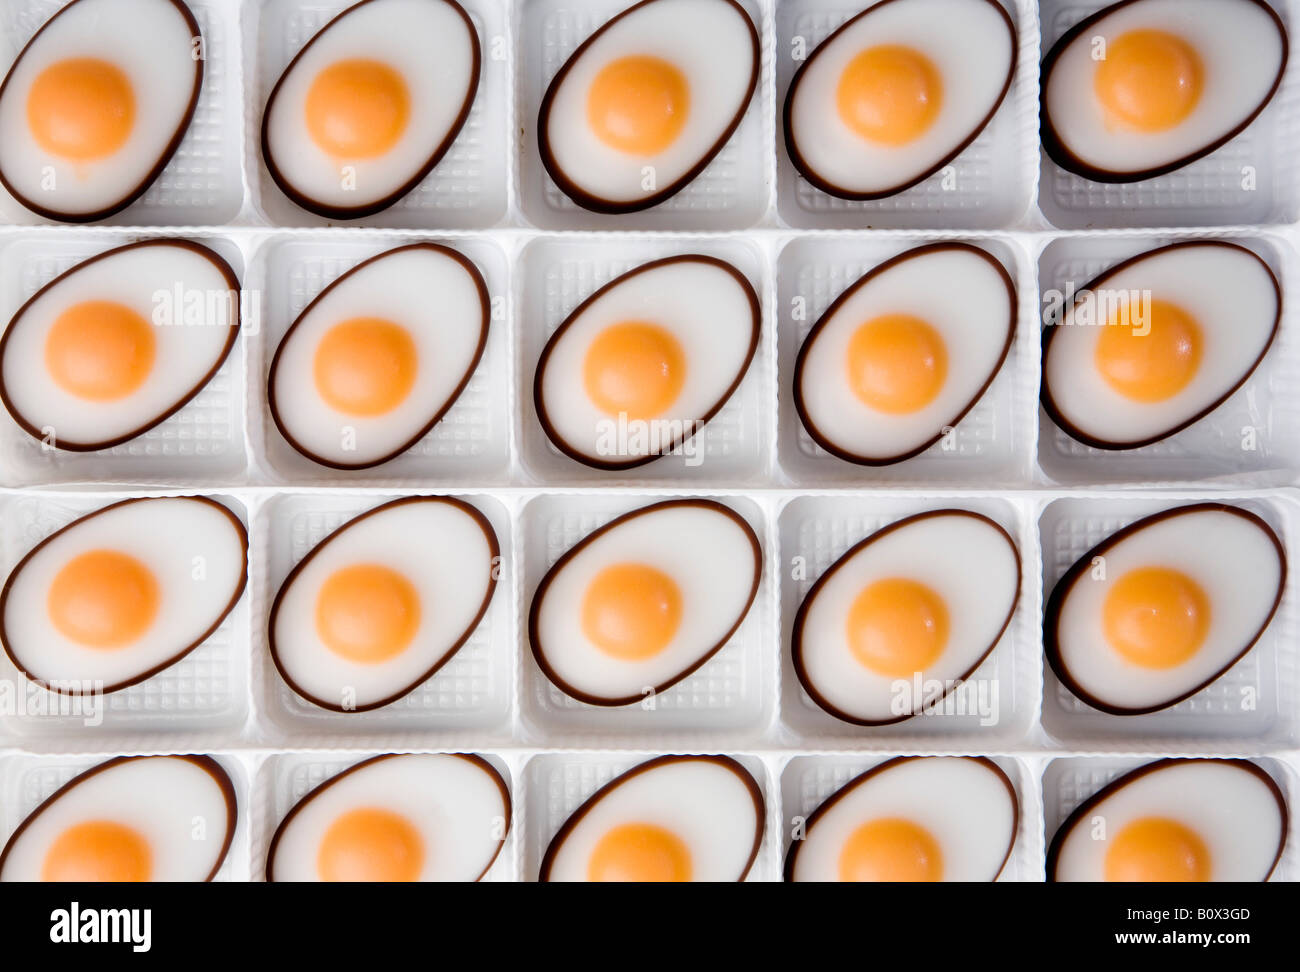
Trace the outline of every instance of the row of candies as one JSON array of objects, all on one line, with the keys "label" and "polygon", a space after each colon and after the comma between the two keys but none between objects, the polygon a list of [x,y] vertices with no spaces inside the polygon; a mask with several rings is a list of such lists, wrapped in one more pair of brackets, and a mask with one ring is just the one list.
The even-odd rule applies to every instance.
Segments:
[{"label": "row of candies", "polygon": [[[244,476],[244,390],[259,421],[255,449],[285,481],[338,480],[340,476],[443,477],[446,482],[502,482],[509,476],[511,414],[524,415],[519,444],[528,475],[547,482],[667,481],[756,482],[768,475],[771,445],[791,481],[850,485],[874,482],[1166,481],[1232,474],[1281,476],[1300,465],[1290,373],[1295,363],[1282,309],[1290,247],[1282,239],[1186,239],[1160,245],[1100,238],[1061,240],[1045,249],[1035,281],[1026,255],[1002,241],[797,240],[784,247],[771,274],[758,250],[741,241],[537,241],[522,251],[513,322],[504,253],[488,242],[378,244],[320,238],[274,242],[253,262],[244,291],[230,262],[241,255],[228,241],[153,238],[106,250],[98,243],[58,248],[36,238],[9,250],[23,302],[0,340],[0,398],[17,427],[3,440],[11,484],[81,479],[203,481]],[[777,326],[763,326],[771,276],[775,276]],[[232,358],[240,330],[258,337]],[[1046,323],[1038,367],[1039,315]]]},{"label": "row of candies", "polygon": [[[258,784],[271,819],[251,822],[258,831],[244,872],[245,843],[231,853],[236,831],[249,829],[247,805],[223,759],[196,755],[119,756],[65,781],[21,821],[0,854],[0,880],[120,880],[419,881],[531,880],[550,881],[978,881],[1262,881],[1295,869],[1284,857],[1288,824],[1286,767],[1272,760],[1212,759],[1162,760],[1121,768],[1084,759],[1057,759],[1035,780],[1017,760],[967,756],[903,756],[867,766],[804,756],[786,763],[775,786],[763,761],[748,756],[664,755],[627,766],[561,755],[536,756],[519,769],[512,788],[510,768],[496,755],[401,753],[348,761],[293,755],[273,757]],[[1044,818],[1056,828],[1044,855],[1040,850],[1039,787]],[[1054,822],[1046,805],[1050,789],[1060,791],[1063,813]],[[527,815],[516,812],[521,789]],[[785,847],[779,874],[774,858]]]},{"label": "row of candies", "polygon": [[[1103,194],[1088,225],[1129,222],[1106,186],[1151,187],[1169,173],[1188,173],[1187,202],[1272,179],[1265,146],[1190,170],[1247,131],[1280,89],[1287,64],[1288,34],[1279,13],[1265,0],[1124,0],[1081,18],[1056,10],[1050,28],[1064,30],[1046,52],[1038,79],[1026,78],[1002,112],[1025,50],[1039,50],[1020,37],[1032,8],[993,0],[888,0],[834,12],[805,11],[792,1],[776,5],[783,150],[814,217],[840,210],[866,226],[917,225],[909,211],[928,209],[938,225],[1010,225],[1020,220],[1030,201],[996,215],[967,212],[995,206],[989,190],[1021,151],[1020,122],[1039,113],[1026,101],[1041,86],[1041,148],[1057,172],[1077,180],[1065,194]],[[658,207],[689,188],[679,213],[745,208],[721,219],[726,225],[753,225],[767,187],[735,174],[764,153],[757,119],[738,140],[762,73],[761,15],[734,0],[644,0],[625,9],[523,9],[517,30],[532,51],[521,79],[493,79],[494,98],[537,82],[521,118],[525,166],[539,166],[539,191],[524,192],[525,207],[626,215]],[[505,148],[508,110],[477,105],[485,64],[506,61],[502,37],[483,28],[484,13],[449,0],[362,0],[321,25],[317,11],[267,9],[258,66],[268,91],[257,106],[257,173],[270,179],[282,221],[362,219],[411,204],[443,212],[473,206],[487,174],[505,184],[507,169],[491,156]],[[0,87],[0,182],[20,207],[46,219],[80,223],[112,217],[149,193],[183,204],[187,189],[206,187],[222,142],[241,139],[243,125],[218,124],[215,87],[236,98],[241,65],[223,59],[208,80],[204,30],[184,0],[74,0],[33,33],[16,27],[24,44]],[[984,195],[956,192],[959,182],[980,183]],[[186,139],[191,123],[202,126],[202,140]],[[220,16],[199,5],[210,30]],[[900,207],[858,205],[906,198]],[[1243,221],[1225,210],[1221,222]]]},{"label": "row of candies", "polygon": [[[0,640],[20,686],[7,683],[7,710],[23,701],[20,734],[51,729],[83,740],[97,728],[240,728],[245,722],[249,631],[256,677],[270,692],[258,702],[273,734],[411,729],[509,731],[516,701],[510,673],[522,648],[527,670],[521,717],[554,737],[601,731],[625,734],[707,730],[879,744],[891,736],[971,735],[1019,745],[1032,735],[1044,670],[1043,728],[1066,739],[1285,741],[1294,736],[1294,612],[1285,593],[1292,510],[1285,500],[1058,500],[1041,510],[1036,529],[1015,504],[811,497],[788,504],[771,530],[755,504],[742,499],[539,497],[516,520],[491,497],[333,495],[279,496],[255,515],[251,546],[244,508],[230,497],[136,496],[111,503],[21,497],[6,506],[13,566],[0,595]],[[781,696],[782,727],[771,727],[775,696]],[[778,558],[779,592],[767,581]]]}]

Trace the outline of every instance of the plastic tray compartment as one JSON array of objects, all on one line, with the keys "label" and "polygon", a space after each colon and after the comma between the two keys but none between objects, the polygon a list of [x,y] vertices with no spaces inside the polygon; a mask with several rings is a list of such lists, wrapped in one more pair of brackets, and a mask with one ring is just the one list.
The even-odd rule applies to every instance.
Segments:
[{"label": "plastic tray compartment", "polygon": [[[250,600],[247,589],[234,608],[206,640],[174,664],[142,682],[105,695],[84,697],[55,694],[28,681],[5,655],[0,654],[0,680],[11,688],[13,705],[0,705],[0,728],[32,750],[127,752],[132,745],[229,744],[240,735],[248,710],[248,639]],[[76,519],[126,498],[128,494],[27,492],[0,493],[0,567],[6,576],[39,541]],[[205,494],[233,511],[247,526],[250,514],[241,500],[230,495]]]},{"label": "plastic tray compartment", "polygon": [[709,744],[754,742],[766,731],[774,709],[775,636],[768,572],[772,547],[761,507],[742,497],[715,497],[747,519],[762,544],[765,562],[758,592],[742,624],[723,647],[691,675],[670,688],[639,703],[617,707],[592,706],[572,698],[551,683],[536,665],[527,645],[526,621],[534,593],[544,574],[565,551],[615,516],[671,497],[620,493],[538,496],[525,506],[520,523],[523,593],[520,639],[524,656],[521,685],[521,733],[539,745],[627,746],[634,740],[670,746],[707,738]]},{"label": "plastic tray compartment", "polygon": [[297,695],[281,678],[270,657],[266,634],[270,605],[292,567],[329,534],[358,515],[397,497],[391,495],[334,490],[279,495],[267,501],[256,513],[252,535],[256,551],[251,580],[255,621],[253,653],[253,693],[261,736],[276,746],[310,743],[315,748],[356,745],[387,746],[435,745],[457,747],[508,741],[514,685],[513,562],[510,512],[497,500],[481,495],[460,496],[488,517],[500,544],[502,570],[489,609],[470,637],[434,676],[391,704],[365,712],[342,713],[322,708]]},{"label": "plastic tray compartment", "polygon": [[[508,0],[458,0],[477,30],[482,57],[479,85],[469,114],[458,136],[435,168],[407,194],[385,210],[357,222],[366,226],[416,229],[486,227],[500,223],[507,211],[510,52],[507,18]],[[271,179],[261,154],[261,119],[270,91],[294,56],[334,17],[355,4],[356,0],[246,0],[244,31],[244,65],[248,102],[245,107],[245,161],[251,185],[251,199],[258,219],[284,226],[325,226],[333,222],[299,207],[283,194]]]},{"label": "plastic tray compartment", "polygon": [[[250,835],[247,868],[251,881],[265,881],[265,869],[270,840],[282,819],[309,791],[343,771],[378,753],[372,752],[293,752],[271,755],[260,764],[253,782],[253,798],[248,827]],[[503,757],[489,753],[480,753],[499,773],[511,791],[512,813],[511,825],[501,850],[482,880],[486,882],[517,881],[517,847],[519,839],[520,794],[513,781],[511,767]]]},{"label": "plastic tray compartment", "polygon": [[[1025,500],[963,496],[944,498],[872,494],[811,496],[791,500],[780,513],[778,523],[779,549],[775,566],[780,576],[782,697],[781,720],[783,740],[795,750],[925,750],[939,747],[964,752],[997,751],[1023,743],[1036,723],[1040,692],[1039,600],[1036,534],[1030,509]],[[839,720],[816,705],[800,685],[794,673],[790,649],[794,615],[813,584],[848,548],[890,523],[919,512],[952,508],[984,514],[1005,528],[1017,544],[1021,560],[1021,590],[1013,615],[996,647],[970,677],[931,712],[923,712],[901,722],[877,727],[858,726]]]},{"label": "plastic tray compartment", "polygon": [[[1041,783],[1044,818],[1045,845],[1049,846],[1058,829],[1072,811],[1085,800],[1114,779],[1155,759],[1126,756],[1070,756],[1050,760],[1043,769]],[[1266,757],[1252,760],[1280,784],[1293,818],[1300,792],[1296,768],[1289,760],[1277,757]],[[1300,880],[1300,842],[1293,824],[1289,829],[1287,843],[1271,879],[1275,882],[1292,882]]]},{"label": "plastic tray compartment", "polygon": [[[542,858],[552,838],[569,816],[599,788],[629,769],[660,754],[656,752],[635,753],[623,752],[566,752],[535,755],[523,766],[522,775],[525,798],[525,811],[521,831],[523,843],[521,880],[537,881]],[[763,793],[765,802],[764,834],[761,845],[747,878],[751,882],[780,881],[779,836],[777,829],[780,824],[779,790],[768,762],[759,756],[728,753],[749,772]]]},{"label": "plastic tray compartment", "polygon": [[[1300,124],[1300,73],[1293,57],[1270,104],[1244,131],[1207,156],[1164,175],[1132,183],[1102,184],[1063,170],[1040,151],[1039,208],[1050,224],[1066,229],[1156,226],[1217,226],[1293,222],[1300,213]],[[1115,1],[1111,0],[1040,0],[1041,58],[1071,26]],[[1295,0],[1268,0],[1292,33],[1296,29],[1300,7]]]},{"label": "plastic tray compartment", "polygon": [[762,59],[758,84],[739,126],[709,165],[677,194],[648,210],[617,216],[587,212],[563,194],[546,173],[539,156],[537,122],[540,104],[548,84],[574,50],[601,25],[631,5],[627,0],[590,0],[579,5],[566,0],[529,0],[517,3],[516,145],[519,153],[518,198],[524,219],[543,229],[727,230],[745,228],[759,223],[768,211],[771,182],[773,108],[770,94],[771,51],[766,39],[766,20],[757,0],[737,0],[749,15],[760,36]]},{"label": "plastic tray compartment", "polygon": [[[82,755],[38,756],[14,753],[0,756],[0,832],[6,841],[20,823],[41,803],[74,777],[111,758],[110,756],[89,757]],[[236,809],[235,829],[227,855],[213,880],[224,882],[246,882],[251,879],[248,867],[250,831],[249,821],[251,766],[253,761],[246,755],[227,752],[210,752],[212,756],[228,774],[235,789]],[[127,755],[188,754],[190,750],[165,749],[128,751]]]},{"label": "plastic tray compartment", "polygon": [[[101,485],[146,482],[222,486],[239,485],[247,480],[248,459],[244,430],[244,379],[246,343],[253,323],[241,313],[241,333],[221,367],[182,408],[148,431],[119,445],[94,452],[71,452],[54,448],[23,431],[7,412],[0,411],[0,485],[93,484]],[[240,245],[228,236],[204,232],[180,236],[175,231],[141,232],[66,229],[56,231],[22,230],[0,235],[0,320],[5,326],[23,303],[53,279],[92,256],[143,239],[184,238],[203,244],[227,261],[238,279],[246,281],[245,255]]]},{"label": "plastic tray compartment", "polygon": [[873,4],[862,0],[776,0],[774,14],[775,33],[777,200],[781,221],[790,226],[808,229],[900,228],[991,229],[1021,224],[1032,210],[1037,173],[1038,141],[1038,30],[1036,5],[1030,0],[999,0],[1016,23],[1019,45],[1013,82],[997,112],[975,139],[948,165],[909,190],[878,200],[858,201],[841,199],[813,187],[795,169],[785,148],[782,113],[793,76],[799,65],[794,52],[801,51],[805,60],[837,27]]},{"label": "plastic tray compartment", "polygon": [[[419,239],[360,231],[344,234],[317,231],[276,235],[264,241],[253,256],[249,285],[259,297],[260,317],[255,338],[249,341],[248,409],[253,450],[265,465],[261,473],[273,482],[301,485],[483,485],[504,482],[507,473],[512,409],[509,357],[507,259],[499,244],[485,237],[438,240],[465,255],[480,269],[488,288],[491,305],[487,344],[470,381],[436,425],[409,449],[381,465],[359,470],[335,470],[312,461],[289,445],[272,421],[267,403],[267,379],[272,357],[292,322],[326,286],[367,258]],[[436,304],[438,294],[430,292],[429,301]]]},{"label": "plastic tray compartment", "polygon": [[816,322],[836,298],[866,272],[891,257],[937,239],[933,237],[855,234],[821,234],[792,239],[783,246],[777,259],[778,465],[786,480],[800,487],[881,485],[894,486],[927,485],[940,488],[978,483],[980,487],[1027,485],[1032,478],[1039,362],[1036,283],[1028,253],[1010,237],[956,237],[984,249],[1004,263],[1017,289],[1016,329],[1011,348],[996,376],[971,409],[943,439],[912,459],[884,466],[863,466],[832,456],[810,437],[792,403],[796,355]]},{"label": "plastic tray compartment", "polygon": [[[240,75],[237,5],[225,0],[185,0],[198,23],[203,40],[204,74],[194,114],[177,150],[150,187],[131,206],[102,222],[108,225],[131,226],[221,225],[236,219],[244,200],[241,129],[243,88]],[[65,5],[65,0],[12,0],[0,7],[0,78],[7,72],[15,59],[37,30]],[[53,224],[20,205],[7,191],[0,187],[0,223],[29,224]]]},{"label": "plastic tray compartment", "polygon": [[[1183,753],[1208,752],[1255,752],[1295,746],[1297,699],[1297,625],[1295,600],[1286,592],[1272,622],[1249,653],[1208,686],[1179,704],[1147,715],[1115,716],[1092,708],[1070,693],[1044,663],[1043,727],[1051,737],[1070,749]],[[1156,512],[1207,500],[1221,501],[1260,515],[1275,531],[1288,551],[1298,549],[1296,498],[1289,491],[1285,494],[1220,495],[1171,493],[1160,497],[1093,496],[1061,498],[1046,505],[1039,519],[1045,599],[1068,568],[1091,547],[1129,523]]]},{"label": "plastic tray compartment", "polygon": [[[520,456],[526,472],[534,479],[551,485],[610,486],[631,482],[661,485],[665,483],[761,486],[768,481],[774,410],[771,388],[773,354],[765,254],[752,242],[734,238],[661,238],[592,236],[584,234],[574,237],[541,237],[532,241],[523,249],[517,274],[516,323],[518,388],[517,399],[521,411]],[[593,469],[561,453],[544,433],[533,401],[534,377],[543,346],[561,322],[587,297],[614,278],[652,260],[687,254],[701,254],[723,259],[745,274],[761,299],[760,341],[743,379],[718,413],[692,439],[688,448],[621,472]]]},{"label": "plastic tray compartment", "polygon": [[[781,775],[783,830],[782,834],[783,862],[789,850],[795,828],[829,797],[863,772],[886,760],[875,756],[833,755],[809,755],[790,758]],[[1019,811],[1017,827],[1011,852],[999,876],[998,881],[1043,881],[1042,811],[1037,776],[1025,761],[1011,757],[996,757],[992,760],[1006,773],[1016,790]]]},{"label": "plastic tray compartment", "polygon": [[1114,482],[1220,481],[1251,485],[1291,483],[1300,464],[1300,339],[1297,335],[1297,313],[1292,296],[1300,291],[1296,268],[1296,254],[1292,244],[1280,235],[1198,234],[1159,236],[1125,234],[1066,236],[1050,241],[1039,256],[1040,290],[1046,315],[1048,294],[1065,296],[1071,286],[1077,291],[1103,271],[1127,258],[1173,242],[1201,238],[1235,242],[1252,250],[1270,266],[1283,290],[1282,319],[1272,346],[1248,380],[1216,409],[1177,434],[1142,448],[1118,451],[1097,450],[1070,437],[1042,412],[1039,418],[1038,463],[1045,478],[1067,485]]}]

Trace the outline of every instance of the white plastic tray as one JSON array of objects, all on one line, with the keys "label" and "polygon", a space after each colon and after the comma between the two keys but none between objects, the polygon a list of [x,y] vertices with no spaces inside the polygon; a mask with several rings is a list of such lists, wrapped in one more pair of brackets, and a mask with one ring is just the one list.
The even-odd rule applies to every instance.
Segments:
[{"label": "white plastic tray", "polygon": [[[512,835],[490,878],[529,881],[562,818],[612,775],[660,752],[731,752],[750,767],[767,797],[767,832],[751,880],[779,880],[791,821],[861,769],[893,754],[976,753],[994,756],[1016,782],[1023,818],[1005,880],[1042,880],[1043,849],[1064,812],[1122,768],[1164,755],[1244,755],[1261,760],[1298,806],[1300,682],[1294,589],[1260,645],[1222,681],[1168,712],[1126,720],[1080,709],[1044,671],[1038,628],[1044,593],[1083,546],[1145,511],[1206,497],[1244,504],[1268,517],[1291,550],[1300,550],[1300,343],[1289,298],[1279,339],[1251,381],[1211,417],[1164,443],[1126,455],[1102,455],[1064,438],[1037,407],[1042,292],[1160,242],[1212,235],[1252,246],[1276,269],[1288,295],[1300,293],[1296,251],[1300,238],[1300,64],[1293,62],[1273,103],[1245,133],[1188,169],[1133,187],[1101,187],[1062,173],[1041,157],[1037,135],[1037,66],[1049,42],[1102,2],[1003,0],[1020,28],[1019,70],[994,123],[954,162],[952,190],[933,179],[894,199],[857,205],[828,198],[797,178],[781,144],[778,111],[793,72],[794,36],[815,43],[867,0],[743,0],[763,40],[760,84],[743,122],[717,159],[685,192],[647,213],[612,219],[579,210],[549,182],[537,159],[534,127],[542,91],[569,51],[627,0],[463,0],[484,45],[483,78],[470,120],[445,160],[409,198],[362,226],[332,227],[284,199],[264,171],[257,136],[265,94],[293,53],[349,0],[189,0],[204,29],[209,60],[196,123],[155,187],[106,226],[50,227],[9,199],[0,199],[0,317],[7,318],[36,288],[84,257],[146,236],[181,235],[210,244],[229,260],[247,289],[244,332],[215,380],[190,404],[139,440],[98,454],[48,453],[0,413],[0,565],[7,571],[36,541],[72,518],[126,495],[201,491],[226,501],[251,527],[250,589],[214,638],[160,676],[108,698],[102,726],[0,710],[0,835],[73,774],[117,753],[212,751],[235,776],[241,820],[222,879],[261,879],[267,839],[292,800],[328,774],[380,751],[483,751],[504,771],[516,802]],[[1007,526],[1021,549],[1025,580],[1014,622],[976,677],[997,680],[1001,713],[993,726],[939,716],[868,730],[836,722],[804,698],[788,667],[790,617],[811,580],[855,539],[909,512],[949,506],[982,510]],[[265,613],[283,575],[332,525],[390,498],[424,492],[461,494],[490,516],[501,542],[505,567],[488,618],[459,657],[411,697],[388,710],[348,717],[312,709],[287,690],[266,657]],[[800,429],[787,388],[797,343],[820,312],[860,272],[911,245],[957,237],[987,248],[1005,263],[1019,290],[1017,339],[995,382],[958,429],[957,449],[931,451],[899,466],[865,470],[821,453]],[[265,410],[266,365],[288,323],[326,282],[367,256],[419,238],[457,247],[482,268],[494,303],[489,346],[466,394],[412,453],[375,469],[346,475],[314,466],[281,441]],[[759,290],[765,323],[759,350],[732,402],[706,427],[705,463],[690,468],[673,456],[625,473],[603,474],[561,457],[542,435],[530,406],[535,358],[548,333],[592,289],[635,264],[674,252],[712,253],[737,264]],[[559,696],[533,664],[522,628],[533,589],[549,563],[590,528],[635,505],[679,495],[711,495],[741,511],[760,534],[766,556],[762,590],[732,645],[648,709],[603,711]],[[15,0],[0,11],[0,70],[59,4],[57,0]],[[1229,712],[1221,695],[1249,683],[1262,703],[1253,713]],[[1254,422],[1266,433],[1253,454],[1233,450],[1234,431]],[[1277,879],[1300,880],[1295,829]],[[1290,28],[1300,28],[1300,0],[1276,0]],[[790,576],[790,558],[804,556],[815,569],[800,582]],[[1241,189],[1241,166],[1253,166],[1256,189]],[[10,666],[0,684],[26,689]],[[1131,225],[1165,229],[1081,233]]]}]

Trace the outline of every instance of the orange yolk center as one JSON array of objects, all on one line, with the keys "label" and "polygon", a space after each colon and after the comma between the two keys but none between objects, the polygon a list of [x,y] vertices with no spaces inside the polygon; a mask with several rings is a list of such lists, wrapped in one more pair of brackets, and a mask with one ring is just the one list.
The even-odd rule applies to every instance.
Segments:
[{"label": "orange yolk center", "polygon": [[46,882],[141,882],[149,880],[152,869],[152,851],[145,837],[131,828],[115,822],[104,820],[92,820],[75,825],[61,832],[48,849],[43,862],[41,879]]},{"label": "orange yolk center", "polygon": [[589,126],[600,140],[616,150],[637,155],[655,155],[669,148],[683,129],[689,112],[690,98],[689,84],[684,74],[670,62],[654,56],[634,55],[617,59],[602,67],[593,80],[587,94],[587,117]]},{"label": "orange yolk center", "polygon": [[1200,57],[1192,46],[1176,35],[1156,29],[1138,29],[1123,33],[1109,42],[1104,59],[1099,61],[1094,77],[1095,94],[1108,115],[1120,123],[1139,132],[1150,133],[1163,131],[1178,125],[1190,115],[1199,101],[1203,87],[1203,70]]},{"label": "orange yolk center", "polygon": [[600,410],[610,415],[626,414],[629,420],[646,420],[660,415],[673,405],[684,385],[686,368],[685,355],[677,339],[662,327],[647,322],[627,321],[607,327],[592,340],[584,358],[583,367],[584,386],[589,397]]},{"label": "orange yolk center", "polygon": [[315,610],[317,632],[326,647],[338,656],[356,664],[378,664],[401,654],[413,641],[420,623],[421,607],[419,594],[409,580],[398,572],[384,566],[363,564],[341,568],[326,578],[318,593]]},{"label": "orange yolk center", "polygon": [[422,839],[415,826],[403,816],[384,809],[372,808],[359,808],[343,814],[333,821],[323,836],[317,852],[317,871],[322,880],[328,882],[412,882],[417,880],[423,868],[425,852]]},{"label": "orange yolk center", "polygon": [[839,879],[843,882],[935,882],[941,880],[943,869],[942,855],[938,843],[928,831],[911,821],[900,818],[880,818],[861,825],[846,840],[839,857]]},{"label": "orange yolk center", "polygon": [[313,79],[305,98],[305,121],[312,140],[325,152],[338,158],[351,159],[373,158],[389,151],[399,141],[410,119],[410,98],[406,83],[400,73],[381,61],[358,58],[339,61],[325,68]]},{"label": "orange yolk center", "polygon": [[1138,402],[1157,402],[1169,399],[1186,387],[1196,375],[1203,353],[1203,344],[1200,326],[1192,316],[1178,306],[1163,300],[1151,300],[1146,329],[1136,326],[1131,313],[1119,311],[1103,327],[1095,348],[1095,363],[1107,384],[1121,395]]},{"label": "orange yolk center", "polygon": [[1139,818],[1125,825],[1111,841],[1105,856],[1104,867],[1105,880],[1109,882],[1206,882],[1211,878],[1211,861],[1209,851],[1198,834],[1175,820],[1158,817]]},{"label": "orange yolk center", "polygon": [[395,409],[404,401],[414,385],[418,369],[418,352],[414,341],[406,329],[386,319],[364,317],[349,319],[330,328],[320,340],[313,359],[313,375],[317,390],[327,404],[341,413],[362,417],[372,417],[385,414]]},{"label": "orange yolk center", "polygon": [[887,314],[872,319],[859,326],[849,339],[846,364],[849,386],[857,398],[872,409],[889,414],[905,414],[917,411],[931,403],[943,388],[947,372],[947,350],[942,337],[933,327],[921,319],[905,314]]},{"label": "orange yolk center", "polygon": [[605,833],[597,843],[588,862],[588,880],[594,882],[686,882],[691,879],[692,865],[690,854],[684,842],[673,833],[654,824],[631,823],[615,827]]},{"label": "orange yolk center", "polygon": [[942,77],[933,63],[920,52],[902,45],[885,44],[869,48],[858,53],[841,72],[836,91],[837,108],[844,125],[866,140],[894,146],[906,144],[921,136],[931,127],[939,113],[943,97]]},{"label": "orange yolk center", "polygon": [[75,304],[58,316],[47,333],[44,348],[45,366],[55,382],[71,395],[91,401],[112,401],[126,397],[142,386],[152,370],[156,353],[156,341],[152,325],[134,310],[113,301],[92,300]]},{"label": "orange yolk center", "polygon": [[109,550],[97,550],[84,553],[72,559],[55,575],[47,594],[47,613],[54,627],[67,638],[87,648],[110,650],[121,648],[138,640],[152,625],[159,611],[160,594],[157,579],[145,564],[126,554]]},{"label": "orange yolk center", "polygon": [[921,582],[903,578],[888,578],[871,583],[859,593],[850,606],[846,622],[846,633],[850,650],[858,662],[873,672],[893,678],[911,677],[932,665],[943,652],[949,634],[949,615],[943,597]]},{"label": "orange yolk center", "polygon": [[664,650],[672,640],[679,626],[682,613],[682,594],[673,579],[658,569],[642,564],[626,563],[608,567],[600,571],[587,587],[581,607],[583,633],[602,651],[616,659],[634,661],[649,659]]},{"label": "orange yolk center", "polygon": [[1126,660],[1143,668],[1166,669],[1180,665],[1196,654],[1206,637],[1211,617],[1210,601],[1203,589],[1192,578],[1175,569],[1163,567],[1145,567],[1132,570],[1118,578],[1107,593],[1103,605],[1103,629],[1108,642]]},{"label": "orange yolk center", "polygon": [[123,71],[109,62],[94,57],[77,57],[58,61],[41,71],[33,81],[26,103],[27,122],[34,138],[43,149],[55,155],[80,162],[88,162],[112,155],[126,142],[132,130],[135,116],[135,98],[130,82]]}]

